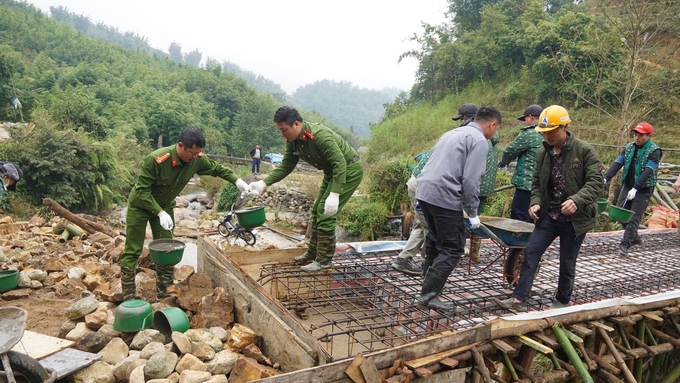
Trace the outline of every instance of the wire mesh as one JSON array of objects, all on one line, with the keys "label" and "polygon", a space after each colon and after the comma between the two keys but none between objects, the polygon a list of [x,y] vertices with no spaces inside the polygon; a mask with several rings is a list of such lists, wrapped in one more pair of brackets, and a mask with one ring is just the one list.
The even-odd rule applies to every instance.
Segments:
[{"label": "wire mesh", "polygon": [[[448,330],[463,329],[494,318],[513,313],[494,305],[493,298],[506,299],[513,290],[503,287],[503,257],[498,258],[499,247],[492,243],[484,243],[481,250],[482,262],[473,266],[469,273],[466,264],[456,266],[439,299],[456,304],[453,313],[440,312],[417,306],[417,299],[421,290],[422,277],[408,276],[391,268],[390,264],[399,253],[395,251],[387,251],[363,253],[351,252],[336,255],[333,260],[333,271],[329,273],[305,273],[292,263],[274,263],[262,265],[258,282],[287,308],[296,312],[302,318],[310,318],[299,322],[319,341],[326,344],[327,360],[332,361],[348,358],[361,351],[375,351],[396,346]],[[578,257],[572,304],[581,304],[617,297],[636,297],[655,294],[675,289],[680,285],[680,259],[677,255],[680,248],[680,239],[675,233],[643,235],[644,245],[632,247],[628,257],[618,255],[620,237],[586,237]],[[542,310],[552,303],[556,289],[559,272],[559,240],[556,240],[545,253],[528,302],[529,310]]]}]

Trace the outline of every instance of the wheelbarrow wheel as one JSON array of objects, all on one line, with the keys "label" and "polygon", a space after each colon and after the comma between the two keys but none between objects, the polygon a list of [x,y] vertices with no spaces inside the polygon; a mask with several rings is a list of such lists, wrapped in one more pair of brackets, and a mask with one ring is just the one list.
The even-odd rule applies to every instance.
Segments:
[{"label": "wheelbarrow wheel", "polygon": [[218,233],[224,237],[228,237],[230,234],[230,233],[227,227],[224,225],[220,223],[218,226]]},{"label": "wheelbarrow wheel", "polygon": [[[514,248],[509,251],[504,267],[504,274],[507,282],[512,289],[516,286],[519,279],[524,259],[524,255],[525,249],[521,248]],[[540,262],[534,275],[537,275],[540,268]]]},{"label": "wheelbarrow wheel", "polygon": [[254,245],[256,242],[256,238],[254,234],[250,231],[246,230],[239,234],[239,237],[245,241],[247,245]]},{"label": "wheelbarrow wheel", "polygon": [[[11,368],[18,382],[38,383],[42,383],[49,379],[50,375],[40,363],[34,359],[24,354],[12,351],[8,351],[6,354],[9,360]],[[4,371],[4,366],[0,361],[0,371]]]}]

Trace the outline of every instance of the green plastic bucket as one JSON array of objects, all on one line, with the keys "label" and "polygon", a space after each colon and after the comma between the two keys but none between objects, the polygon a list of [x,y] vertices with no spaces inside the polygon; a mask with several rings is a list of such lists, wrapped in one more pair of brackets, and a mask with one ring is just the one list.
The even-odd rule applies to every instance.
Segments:
[{"label": "green plastic bucket", "polygon": [[136,332],[151,327],[152,323],[152,305],[145,301],[138,299],[123,301],[117,308],[115,312],[113,326],[115,330],[122,332]]},{"label": "green plastic bucket", "polygon": [[244,228],[252,228],[260,226],[266,221],[264,206],[257,207],[251,207],[236,211],[236,213],[239,225]]},{"label": "green plastic bucket", "polygon": [[4,293],[4,292],[12,290],[17,287],[19,278],[19,272],[16,270],[0,270],[0,293]]},{"label": "green plastic bucket", "polygon": [[601,213],[605,211],[609,203],[607,199],[603,198],[598,198],[597,200],[598,212]]},{"label": "green plastic bucket", "polygon": [[172,331],[183,332],[187,331],[190,327],[190,323],[188,317],[184,311],[176,307],[169,307],[155,312],[153,318],[153,327],[161,333],[165,335],[167,339],[171,339]]},{"label": "green plastic bucket", "polygon": [[186,246],[184,242],[173,239],[166,238],[155,240],[149,243],[148,247],[149,249],[151,261],[157,265],[166,266],[173,266],[180,262],[182,258],[184,250]]},{"label": "green plastic bucket", "polygon": [[633,211],[626,209],[613,205],[611,205],[609,209],[609,217],[614,220],[621,223],[625,223],[629,222],[632,217],[634,213]]}]

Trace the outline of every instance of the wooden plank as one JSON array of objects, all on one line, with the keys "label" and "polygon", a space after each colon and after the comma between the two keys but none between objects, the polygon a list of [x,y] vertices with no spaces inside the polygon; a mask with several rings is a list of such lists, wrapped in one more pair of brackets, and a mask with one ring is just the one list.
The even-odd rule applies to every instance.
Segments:
[{"label": "wooden plank", "polygon": [[[210,239],[203,237],[197,241],[198,248],[197,261],[198,271],[208,274],[216,286],[222,287],[234,297],[234,315],[236,321],[249,327],[262,336],[262,351],[271,358],[279,363],[284,372],[290,372],[312,367],[325,362],[325,352],[312,336],[306,331],[286,308],[278,301],[272,298],[265,289],[242,271],[232,260],[222,254]],[[343,369],[338,372],[342,378],[346,378]]]},{"label": "wooden plank", "polygon": [[294,247],[296,248],[263,250],[251,250],[231,251],[231,248],[225,249],[226,250],[222,253],[239,266],[278,262],[292,262],[294,257],[302,254],[308,249],[305,247]]},{"label": "wooden plank", "polygon": [[616,330],[615,329],[602,323],[595,321],[591,321],[587,323],[589,323],[594,326],[602,329],[608,332],[612,332]]},{"label": "wooden plank", "polygon": [[426,356],[426,357],[416,359],[407,361],[405,363],[406,366],[414,370],[423,367],[429,366],[437,363],[443,359],[467,351],[483,342],[476,342],[476,343],[467,345],[435,354]]},{"label": "wooden plank", "polygon": [[553,353],[553,349],[542,344],[526,336],[522,335],[523,336],[519,336],[519,340],[524,344],[546,355],[552,353]]},{"label": "wooden plank", "polygon": [[644,311],[639,313],[641,314],[641,315],[649,319],[662,323],[664,320],[664,319],[657,315],[653,313]]},{"label": "wooden plank", "polygon": [[452,369],[458,366],[459,362],[457,360],[449,358],[445,358],[438,363],[441,363],[443,365]]},{"label": "wooden plank", "polygon": [[31,331],[26,330],[20,342],[15,345],[11,350],[21,353],[26,354],[37,360],[41,359],[57,352],[74,346],[76,344],[71,341],[50,336],[41,334]]},{"label": "wooden plank", "polygon": [[380,377],[376,366],[372,357],[368,357],[360,366],[360,368],[366,383],[382,383],[382,379]]},{"label": "wooden plank", "polygon": [[355,357],[350,364],[344,371],[350,378],[355,383],[367,383],[359,367],[367,359],[360,353]]},{"label": "wooden plank", "polygon": [[491,343],[498,349],[504,352],[509,353],[515,353],[516,349],[505,342],[499,339],[495,340],[494,339]]},{"label": "wooden plank", "polygon": [[571,330],[572,331],[581,338],[583,338],[589,336],[593,334],[593,330],[579,325],[574,324],[570,326]]},{"label": "wooden plank", "polygon": [[432,376],[433,374],[434,373],[430,370],[424,367],[421,367],[414,370],[414,371],[416,375],[422,378],[428,378]]},{"label": "wooden plank", "polygon": [[560,346],[558,342],[554,339],[548,336],[541,332],[536,332],[531,334],[533,336],[541,341],[547,345],[554,350],[560,348]]},{"label": "wooden plank", "polygon": [[[450,335],[426,339],[371,353],[378,369],[388,368],[396,359],[409,360],[433,352],[441,352],[448,349],[487,340],[490,335],[490,330],[488,326],[484,326],[453,332]],[[305,369],[268,378],[261,379],[260,383],[288,383],[311,382],[338,382],[351,381],[345,376],[344,369],[351,363],[350,359]]]}]

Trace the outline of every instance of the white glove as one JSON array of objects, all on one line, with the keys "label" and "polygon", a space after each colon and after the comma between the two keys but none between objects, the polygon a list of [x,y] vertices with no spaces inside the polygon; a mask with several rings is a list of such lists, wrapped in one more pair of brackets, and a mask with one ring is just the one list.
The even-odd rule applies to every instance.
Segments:
[{"label": "white glove", "polygon": [[324,209],[324,214],[327,215],[332,215],[336,214],[338,210],[339,200],[339,193],[337,193],[331,192],[327,198],[325,202]]},{"label": "white glove", "polygon": [[235,182],[235,184],[241,193],[241,197],[242,199],[245,195],[250,193],[250,186],[244,181],[240,178]]},{"label": "white glove", "polygon": [[633,188],[628,192],[627,197],[628,200],[633,200],[635,198],[637,191],[637,189]]},{"label": "white glove", "polygon": [[262,194],[267,186],[267,184],[262,180],[254,182],[253,182],[249,184],[249,187],[250,193],[256,196]]},{"label": "white glove", "polygon": [[160,222],[160,224],[162,228],[169,231],[173,229],[174,225],[173,221],[171,217],[167,212],[163,211],[161,211],[158,215]]},{"label": "white glove", "polygon": [[607,178],[605,177],[603,177],[603,180],[605,184],[608,182]]},{"label": "white glove", "polygon": [[478,216],[474,216],[476,217],[470,217],[468,218],[468,222],[469,228],[474,229],[476,229],[480,227],[481,222]]}]

